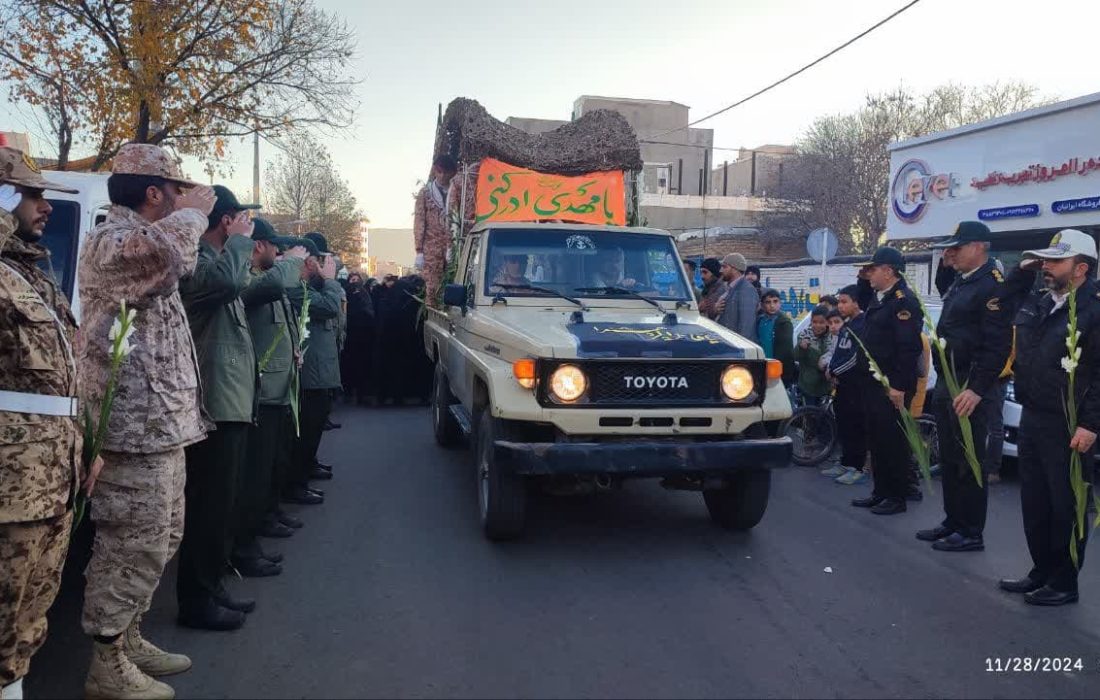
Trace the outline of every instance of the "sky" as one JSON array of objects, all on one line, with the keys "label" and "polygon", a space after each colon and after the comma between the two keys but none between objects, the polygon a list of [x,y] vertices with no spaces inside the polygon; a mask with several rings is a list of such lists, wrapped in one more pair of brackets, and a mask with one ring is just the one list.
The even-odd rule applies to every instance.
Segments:
[{"label": "sky", "polygon": [[[516,116],[568,119],[575,99],[584,94],[677,101],[690,106],[693,120],[734,102],[811,61],[906,4],[906,0],[678,0],[671,2],[604,0],[508,0],[380,2],[376,0],[316,0],[323,9],[343,16],[359,38],[355,67],[360,105],[355,125],[344,134],[323,138],[373,227],[411,228],[413,194],[430,167],[438,105],[461,95],[479,100],[498,120]],[[768,94],[700,125],[715,129],[714,145],[733,148],[793,142],[815,117],[858,109],[866,94],[902,86],[922,92],[949,81],[968,85],[1018,79],[1038,85],[1044,94],[1067,99],[1100,91],[1087,28],[1100,26],[1100,3],[1087,0],[923,0],[917,5],[847,49]],[[232,174],[223,180],[243,197],[251,195],[252,143],[231,147]],[[260,156],[265,165],[278,151],[263,143]],[[192,175],[202,175],[200,166],[185,163]]]}]

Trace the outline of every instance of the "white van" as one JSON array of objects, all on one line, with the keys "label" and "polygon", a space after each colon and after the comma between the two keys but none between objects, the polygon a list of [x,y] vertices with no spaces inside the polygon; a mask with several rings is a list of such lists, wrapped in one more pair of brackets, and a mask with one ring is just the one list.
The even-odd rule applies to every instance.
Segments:
[{"label": "white van", "polygon": [[43,178],[79,190],[77,194],[47,191],[45,196],[53,208],[41,242],[50,252],[50,256],[43,264],[43,269],[52,274],[70,302],[74,315],[79,323],[81,317],[77,275],[77,263],[82,245],[89,231],[96,225],[105,220],[110,205],[107,189],[108,173],[43,172]]}]

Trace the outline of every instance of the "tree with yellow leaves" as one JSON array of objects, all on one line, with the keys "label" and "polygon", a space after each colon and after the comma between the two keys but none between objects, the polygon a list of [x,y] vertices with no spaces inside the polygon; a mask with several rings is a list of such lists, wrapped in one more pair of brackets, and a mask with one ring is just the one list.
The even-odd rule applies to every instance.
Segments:
[{"label": "tree with yellow leaves", "polygon": [[133,141],[173,146],[179,152],[210,159],[223,156],[227,139],[257,133],[276,138],[306,125],[341,129],[351,125],[356,105],[350,67],[355,47],[354,35],[342,20],[317,8],[311,0],[195,0],[189,4],[153,0],[105,0],[91,4],[82,0],[9,0],[0,21],[0,78],[9,81],[13,99],[40,110],[56,142],[62,168],[76,144],[95,152],[91,170],[102,168],[125,142]]}]

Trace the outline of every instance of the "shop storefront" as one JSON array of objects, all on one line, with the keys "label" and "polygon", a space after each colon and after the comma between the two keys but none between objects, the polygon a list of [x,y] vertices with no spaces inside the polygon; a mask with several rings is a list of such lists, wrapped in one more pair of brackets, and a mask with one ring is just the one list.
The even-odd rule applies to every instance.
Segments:
[{"label": "shop storefront", "polygon": [[932,239],[950,235],[960,220],[982,220],[998,235],[993,250],[1006,266],[1015,263],[1021,250],[1046,246],[1053,232],[1066,228],[1076,228],[1100,235],[1100,93],[894,144],[891,148],[890,200],[887,239],[892,240]]}]

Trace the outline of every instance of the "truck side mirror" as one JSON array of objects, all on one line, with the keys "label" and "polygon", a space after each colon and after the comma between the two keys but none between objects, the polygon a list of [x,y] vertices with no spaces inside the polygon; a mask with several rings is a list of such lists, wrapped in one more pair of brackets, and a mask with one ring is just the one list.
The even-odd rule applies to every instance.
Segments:
[{"label": "truck side mirror", "polygon": [[467,303],[467,290],[465,286],[461,284],[456,284],[452,283],[445,286],[443,296],[443,302],[445,306],[450,306],[465,307]]}]

